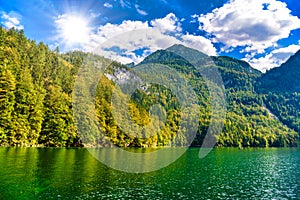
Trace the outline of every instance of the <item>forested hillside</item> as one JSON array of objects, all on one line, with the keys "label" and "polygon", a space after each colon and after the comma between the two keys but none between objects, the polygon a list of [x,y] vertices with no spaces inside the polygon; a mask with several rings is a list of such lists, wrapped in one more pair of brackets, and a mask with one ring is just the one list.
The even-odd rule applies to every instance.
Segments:
[{"label": "forested hillside", "polygon": [[292,128],[299,133],[300,131],[300,74],[300,49],[296,54],[292,56],[283,64],[280,67],[272,69],[265,74],[260,78],[257,90],[264,96],[266,105],[283,123]]},{"label": "forested hillside", "polygon": [[[0,29],[0,145],[37,146],[82,146],[73,115],[72,100],[73,85],[79,69],[87,56],[93,57],[92,62],[98,60],[105,60],[102,57],[82,52],[71,52],[60,54],[58,47],[54,52],[44,44],[27,39],[22,31]],[[178,45],[176,45],[166,50],[160,50],[150,55],[140,64],[155,63],[166,65],[182,74],[192,87],[197,95],[200,112],[198,133],[192,145],[197,146],[201,145],[211,119],[211,108],[209,102],[209,92],[199,70],[215,65],[221,73],[225,87],[227,112],[222,133],[217,138],[217,146],[257,147],[276,146],[297,146],[299,142],[299,95],[297,91],[297,85],[286,91],[273,90],[273,83],[265,83],[268,79],[258,71],[252,68],[248,63],[229,57],[210,57],[209,65],[204,61],[209,58],[204,53]],[[174,94],[166,86],[152,84],[141,87],[132,94],[128,107],[133,121],[141,127],[149,125],[151,130],[162,129],[155,135],[145,132],[139,136],[132,136],[118,126],[115,118],[119,116],[121,121],[124,115],[116,116],[112,115],[112,92],[116,86],[115,82],[120,75],[130,73],[135,76],[134,66],[128,67],[116,62],[110,61],[110,65],[100,79],[96,92],[95,104],[97,119],[106,138],[117,146],[128,147],[180,146],[187,144],[188,131],[176,134],[180,126],[182,112]],[[165,111],[160,115],[166,119],[166,124],[156,124],[151,122],[149,113],[151,106],[156,104],[162,106]],[[181,56],[183,51],[189,51],[189,60],[194,60],[198,67],[191,63]],[[96,141],[100,146],[107,146],[106,140]],[[299,65],[296,59],[292,57],[294,65]]]},{"label": "forested hillside", "polygon": [[76,127],[73,120],[72,110],[71,106],[72,102],[71,98],[73,81],[76,73],[76,68],[71,64],[61,58],[58,49],[52,52],[45,44],[41,43],[37,44],[33,41],[28,40],[24,35],[23,31],[7,30],[0,28],[0,107],[0,143],[3,145],[33,145],[42,144],[48,146],[76,146],[79,139],[76,133]]},{"label": "forested hillside", "polygon": [[[258,94],[255,90],[256,81],[260,78],[261,74],[260,72],[250,67],[248,63],[228,57],[212,57],[213,64],[219,69],[225,86],[227,99],[227,115],[223,131],[218,138],[218,146],[237,146],[241,147],[250,146],[276,146],[297,145],[298,141],[298,134],[293,130],[281,123],[281,121],[273,117],[268,111],[264,104],[263,96]],[[208,96],[205,86],[196,70],[190,75],[191,70],[188,69],[189,64],[183,64],[183,59],[179,60],[177,55],[168,51],[158,51],[145,59],[144,63],[150,62],[159,62],[178,69],[184,68],[189,78],[191,76],[191,83],[199,95],[201,105],[205,105],[207,101],[203,96]],[[201,144],[203,136],[206,132],[207,125],[208,125],[210,113],[208,109],[205,109],[200,112],[205,111],[206,121],[205,118],[201,119],[197,138],[193,144],[197,145]],[[198,58],[201,65],[204,56],[201,52],[193,51],[179,45],[177,45],[170,48],[171,52],[189,51],[189,58]],[[169,58],[173,55],[175,59]],[[198,63],[194,59],[193,63]],[[195,66],[201,69],[201,66]],[[164,58],[160,60],[156,58]],[[174,59],[177,62],[174,64]]]},{"label": "forested hillside", "polygon": [[263,75],[260,81],[260,91],[265,92],[283,92],[281,93],[288,92],[290,93],[295,92],[300,92],[300,78],[299,80],[300,72],[300,49],[296,54],[292,56],[284,63],[279,67],[271,69],[267,73]]}]

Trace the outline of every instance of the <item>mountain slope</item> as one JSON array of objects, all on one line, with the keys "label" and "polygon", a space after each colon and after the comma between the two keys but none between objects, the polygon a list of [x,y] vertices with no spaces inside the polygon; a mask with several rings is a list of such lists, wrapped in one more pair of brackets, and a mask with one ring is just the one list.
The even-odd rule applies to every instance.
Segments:
[{"label": "mountain slope", "polygon": [[215,65],[224,67],[228,69],[246,73],[255,75],[259,75],[263,74],[259,71],[251,67],[247,62],[233,58],[226,56],[213,56],[211,57],[215,64]]},{"label": "mountain slope", "polygon": [[284,124],[293,129],[299,133],[300,131],[300,78],[300,49],[296,54],[292,56],[284,63],[279,67],[272,69],[262,76],[259,82],[257,87],[260,93],[264,94],[265,104]]},{"label": "mountain slope", "polygon": [[300,74],[300,49],[296,54],[292,56],[284,63],[279,67],[275,68],[272,69],[262,76],[261,80],[260,81],[260,86],[261,92],[300,92],[300,78],[299,80]]},{"label": "mountain slope", "polygon": [[[209,94],[205,83],[201,77],[199,70],[209,69],[212,64],[216,66],[221,74],[225,86],[227,98],[227,118],[225,122],[225,126],[223,131],[218,137],[218,145],[225,146],[274,146],[297,145],[298,141],[298,134],[291,129],[285,126],[282,122],[275,118],[269,113],[264,104],[263,97],[255,91],[254,87],[257,81],[261,76],[260,72],[252,68],[248,63],[229,57],[208,57],[204,54],[195,50],[179,45],[175,45],[166,50],[161,50],[154,53],[147,58],[142,63],[147,63],[154,62],[170,66],[186,74],[199,97],[200,103],[203,106],[201,111],[203,114],[200,120],[199,132],[193,144],[200,145],[205,134],[210,121]],[[189,63],[186,59],[177,55],[176,51],[192,60],[193,64]]]}]

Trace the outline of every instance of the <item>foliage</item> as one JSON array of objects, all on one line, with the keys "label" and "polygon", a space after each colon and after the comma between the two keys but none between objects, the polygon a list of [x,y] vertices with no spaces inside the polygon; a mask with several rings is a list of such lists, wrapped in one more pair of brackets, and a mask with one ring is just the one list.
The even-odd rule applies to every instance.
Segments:
[{"label": "foliage", "polygon": [[72,86],[76,72],[76,68],[66,61],[61,58],[59,52],[50,50],[45,44],[41,43],[37,44],[33,41],[28,40],[24,35],[23,31],[18,31],[14,29],[7,30],[0,27],[0,102],[1,100],[0,108],[1,112],[0,117],[0,143],[4,145],[37,146],[35,145],[58,146],[69,146],[78,144],[78,139],[72,114],[71,103]]},{"label": "foliage", "polygon": [[[76,129],[72,108],[73,87],[78,70],[83,65],[89,70],[88,66],[99,63],[111,63],[100,79],[95,94],[95,102],[96,114],[101,130],[104,134],[104,138],[100,139],[96,136],[90,141],[92,145],[96,143],[102,146],[108,146],[108,139],[115,145],[122,147],[182,146],[188,144],[189,130],[179,130],[184,123],[182,117],[192,118],[194,113],[183,113],[175,95],[169,88],[156,84],[145,84],[131,94],[127,107],[114,114],[112,99],[113,95],[119,95],[125,98],[126,91],[121,91],[116,81],[121,72],[136,77],[133,65],[128,67],[93,54],[77,51],[60,54],[58,48],[52,51],[44,44],[28,40],[24,35],[23,31],[0,29],[0,145],[8,145],[33,146],[37,145],[52,146],[81,146],[81,141]],[[300,99],[298,79],[299,52],[280,68],[272,70],[264,75],[252,68],[248,63],[229,57],[209,57],[202,53],[185,47],[181,45],[176,45],[167,50],[160,50],[148,56],[140,65],[152,63],[162,64],[178,71],[184,76],[196,94],[199,107],[191,109],[199,109],[199,120],[190,126],[198,126],[197,134],[191,145],[197,146],[201,145],[213,116],[211,112],[210,95],[207,86],[199,70],[209,69],[213,64],[217,67],[222,76],[226,93],[227,112],[222,133],[215,135],[218,146],[255,147],[280,146],[297,146],[299,142],[300,121],[299,106]],[[129,113],[129,117],[141,131],[138,135],[134,135],[127,131],[131,128],[127,123],[122,128],[118,122],[126,120],[126,109]],[[199,66],[195,66],[174,52],[181,52],[186,51],[190,52],[190,59]],[[76,123],[88,123],[88,118],[82,118]],[[153,110],[160,115],[154,117],[150,114]],[[209,65],[206,59],[210,59]]]}]

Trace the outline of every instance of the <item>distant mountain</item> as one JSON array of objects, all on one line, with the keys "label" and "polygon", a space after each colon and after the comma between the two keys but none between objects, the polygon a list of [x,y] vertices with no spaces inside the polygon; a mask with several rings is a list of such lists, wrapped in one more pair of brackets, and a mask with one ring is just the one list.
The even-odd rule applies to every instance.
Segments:
[{"label": "distant mountain", "polygon": [[211,57],[215,64],[215,65],[224,67],[228,69],[246,73],[255,75],[259,75],[263,74],[259,71],[251,67],[247,62],[230,57],[226,56],[214,56],[212,57]]},{"label": "distant mountain", "polygon": [[242,147],[249,146],[283,146],[288,145],[292,146],[298,143],[298,134],[284,125],[272,112],[273,109],[269,110],[264,103],[265,98],[256,91],[254,86],[258,84],[258,80],[262,76],[261,72],[251,67],[247,62],[225,56],[218,56],[210,57],[196,50],[180,45],[175,45],[165,50],[159,50],[148,56],[141,64],[152,63],[160,63],[171,67],[186,74],[192,85],[199,96],[200,103],[203,107],[199,131],[193,145],[197,145],[201,144],[209,121],[210,112],[209,107],[209,93],[201,77],[199,70],[208,69],[214,65],[219,71],[222,77],[226,89],[227,103],[227,117],[223,131],[218,137],[218,141],[217,145],[222,146],[238,146]]},{"label": "distant mountain", "polygon": [[253,91],[254,93],[254,87],[257,79],[261,76],[261,72],[251,67],[247,62],[226,56],[214,56],[210,58],[213,60],[214,65],[218,67],[218,68],[221,73],[224,83],[224,84],[227,89],[232,88],[236,89],[234,90]]},{"label": "distant mountain", "polygon": [[199,67],[204,64],[216,65],[217,66],[226,68],[231,70],[235,70],[241,72],[245,72],[251,74],[261,75],[261,72],[251,67],[247,62],[230,57],[226,56],[209,56],[197,50],[183,46],[184,45],[174,45],[170,47],[165,50],[168,51],[175,53],[179,55],[183,55],[183,57],[191,63],[191,64],[196,65]]},{"label": "distant mountain", "polygon": [[182,45],[176,44],[166,49],[166,50],[177,54],[178,55],[180,55],[185,58],[184,59],[189,61],[192,65],[199,66],[200,66],[205,63],[207,63],[211,60],[208,55],[204,54],[204,53],[194,49],[186,47]]},{"label": "distant mountain", "polygon": [[150,55],[144,59],[145,60],[139,64],[158,63],[170,66],[182,72],[188,73],[194,73],[200,76],[199,71],[204,69],[213,66],[217,67],[222,76],[225,88],[235,88],[235,90],[254,90],[254,84],[256,81],[262,74],[261,72],[251,67],[247,62],[243,61],[233,58],[225,56],[213,56],[211,57],[201,52],[191,48],[186,47],[182,45],[174,45],[169,48],[165,50],[159,50]]},{"label": "distant mountain", "polygon": [[260,80],[260,84],[259,88],[260,88],[262,92],[271,92],[269,91],[276,92],[300,92],[300,49],[296,54],[292,56],[283,64],[280,67],[274,68],[269,71],[262,76]]},{"label": "distant mountain", "polygon": [[132,68],[135,66],[135,63],[133,62],[126,64],[127,67]]},{"label": "distant mountain", "polygon": [[300,131],[300,78],[300,49],[296,54],[292,56],[284,63],[280,67],[274,68],[269,71],[263,75],[257,83],[257,89],[264,97],[266,106],[277,116],[279,120],[289,127],[293,129],[299,133]]}]

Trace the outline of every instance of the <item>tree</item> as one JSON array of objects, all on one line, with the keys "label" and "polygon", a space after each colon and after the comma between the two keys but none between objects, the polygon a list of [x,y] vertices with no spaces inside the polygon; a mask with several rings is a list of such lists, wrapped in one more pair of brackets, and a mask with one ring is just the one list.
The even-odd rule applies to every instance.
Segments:
[{"label": "tree", "polygon": [[46,94],[45,101],[45,108],[44,112],[45,114],[43,124],[42,123],[43,128],[41,132],[40,138],[40,143],[44,144],[47,146],[70,146],[75,143],[76,143],[78,139],[77,136],[71,108],[71,99],[68,95],[63,92],[61,88],[57,86],[51,85],[48,89],[48,93]]},{"label": "tree", "polygon": [[24,68],[19,75],[19,79],[17,84],[15,93],[16,101],[14,106],[14,110],[13,119],[14,121],[12,129],[13,129],[11,136],[11,145],[28,145],[28,140],[33,141],[37,140],[36,136],[30,135],[31,131],[31,126],[32,126],[29,121],[30,115],[33,110],[34,105],[34,101],[36,93],[32,80],[31,74],[28,68]]},{"label": "tree", "polygon": [[14,76],[11,72],[10,70],[6,69],[6,66],[0,65],[0,117],[0,144],[7,144],[9,139],[10,132],[12,125],[12,114],[14,110],[15,98],[14,91],[15,93],[16,85],[16,81]]}]

